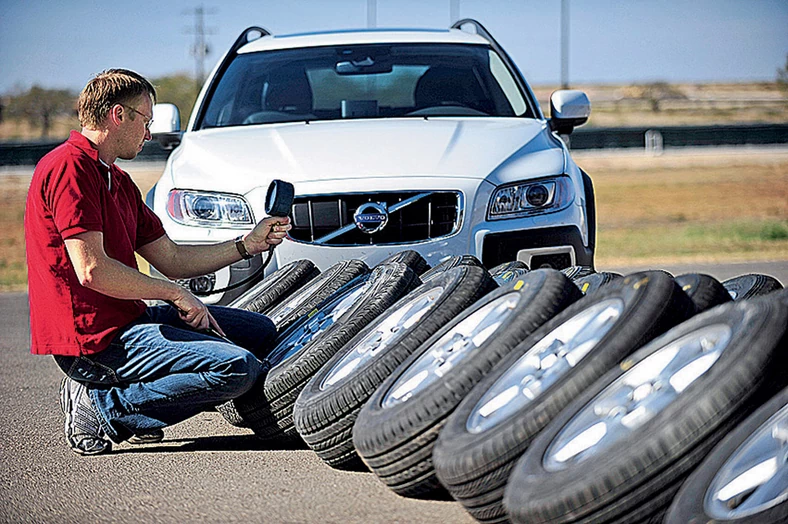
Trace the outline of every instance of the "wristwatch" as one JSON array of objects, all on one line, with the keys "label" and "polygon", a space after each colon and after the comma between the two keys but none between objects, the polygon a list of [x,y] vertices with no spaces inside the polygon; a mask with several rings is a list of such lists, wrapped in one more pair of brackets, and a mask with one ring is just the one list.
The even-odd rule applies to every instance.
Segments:
[{"label": "wristwatch", "polygon": [[246,248],[243,239],[242,235],[235,238],[235,245],[237,250],[244,260],[248,260],[253,258],[253,255],[249,254]]}]

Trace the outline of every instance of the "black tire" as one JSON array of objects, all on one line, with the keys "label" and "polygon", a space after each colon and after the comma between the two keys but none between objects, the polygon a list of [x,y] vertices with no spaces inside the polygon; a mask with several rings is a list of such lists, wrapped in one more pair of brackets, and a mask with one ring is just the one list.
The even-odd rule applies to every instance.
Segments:
[{"label": "black tire", "polygon": [[279,335],[275,346],[264,362],[270,368],[264,380],[259,380],[251,390],[233,402],[246,423],[258,437],[271,440],[298,438],[293,422],[293,408],[297,397],[310,378],[340,349],[362,329],[384,311],[419,284],[418,276],[405,264],[394,263],[376,267],[370,274],[362,275],[338,291],[307,316]]},{"label": "black tire", "polygon": [[279,304],[269,309],[266,313],[276,326],[280,334],[297,320],[314,309],[319,304],[339,289],[350,282],[358,276],[368,274],[370,270],[364,261],[353,259],[338,262],[319,275],[295,293]]},{"label": "black tire", "polygon": [[602,287],[612,282],[623,278],[623,276],[617,273],[611,272],[599,272],[577,278],[574,282],[584,295],[589,295],[594,293]]},{"label": "black tire", "polygon": [[523,261],[513,261],[509,262],[503,263],[491,269],[490,274],[498,285],[505,285],[518,279],[525,275],[529,270],[528,266]]},{"label": "black tire", "polygon": [[430,266],[421,254],[413,250],[404,250],[391,255],[376,265],[381,265],[394,262],[399,262],[408,265],[417,275],[421,275],[426,271],[430,269]]},{"label": "black tire", "polygon": [[[682,482],[692,470],[734,426],[786,384],[785,334],[788,323],[788,309],[776,300],[754,300],[723,305],[703,313],[675,328],[642,348],[587,389],[538,436],[514,469],[506,489],[505,504],[512,521],[533,523],[598,522],[639,522],[661,518]],[[569,453],[561,457],[561,464],[551,459],[568,447],[551,448],[558,438],[572,421],[591,420],[602,436],[620,434],[614,426],[620,418],[633,412],[643,413],[650,408],[653,416],[640,423],[627,422],[632,429],[606,443],[601,439],[589,447],[586,455]],[[633,394],[643,384],[648,388],[638,400],[628,396],[619,379],[631,381]],[[707,367],[685,381],[690,365],[705,362]],[[653,369],[668,369],[671,376],[665,378]],[[592,417],[581,420],[581,412]]]},{"label": "black tire", "polygon": [[591,262],[590,266],[594,268],[594,258],[597,236],[596,206],[594,185],[590,177],[585,171],[581,171],[584,187],[584,191],[586,202],[586,211],[589,236],[589,250],[591,253]]},{"label": "black tire", "polygon": [[696,306],[696,312],[700,313],[721,304],[732,301],[731,296],[719,281],[710,275],[694,273],[689,273],[675,277],[676,281],[682,289],[690,298]]},{"label": "black tire", "polygon": [[572,266],[559,270],[572,280],[576,281],[581,278],[589,276],[595,272],[593,268],[589,266]]},{"label": "black tire", "polygon": [[782,284],[776,279],[768,275],[754,273],[739,276],[723,281],[722,284],[732,297],[734,301],[743,300],[764,295],[783,288]]},{"label": "black tire", "polygon": [[[360,412],[353,431],[353,442],[365,462],[387,486],[400,495],[421,498],[439,496],[442,491],[432,464],[432,450],[436,439],[447,418],[470,390],[503,358],[520,342],[542,325],[582,296],[574,284],[564,275],[554,269],[541,269],[530,272],[520,279],[485,296],[424,343],[395,370],[376,391]],[[443,351],[442,347],[448,348],[445,353],[453,356],[456,352],[454,366],[439,375],[434,374],[432,383],[419,391],[414,391],[407,401],[389,402],[389,393],[435,351]],[[484,339],[474,342],[473,327],[479,323],[483,331],[489,330],[482,315],[498,315],[500,324]]]},{"label": "black tire", "polygon": [[[773,433],[769,429],[772,424],[779,422],[785,427],[788,410],[788,387],[762,406],[739,425],[715,447],[684,483],[668,511],[665,520],[665,524],[683,524],[691,522],[711,522],[718,519],[735,524],[779,524],[788,522],[788,497],[784,496],[788,484],[784,485],[782,501],[777,496],[769,497],[761,501],[762,508],[754,507],[751,498],[759,496],[756,490],[765,489],[763,485],[748,487],[751,491],[736,494],[739,496],[726,498],[730,507],[721,508],[716,502],[719,498],[712,495],[723,481],[715,477],[741,458],[741,453],[747,453],[746,446],[759,436],[770,438],[762,432]],[[778,483],[780,477],[772,477],[772,481]],[[771,439],[777,438],[772,434]],[[783,479],[787,484],[788,479]],[[779,443],[775,447],[779,449]]]},{"label": "black tire", "polygon": [[310,260],[297,260],[286,265],[273,272],[232,302],[228,306],[262,313],[278,304],[320,274],[320,270]]},{"label": "black tire", "polygon": [[438,274],[449,269],[462,265],[466,265],[483,267],[482,263],[474,255],[461,255],[459,256],[452,256],[427,271],[420,276],[422,282],[425,283]]},{"label": "black tire", "polygon": [[[505,483],[514,464],[544,427],[576,396],[633,351],[694,314],[694,305],[668,274],[656,270],[628,275],[581,299],[541,327],[506,356],[466,397],[448,420],[436,444],[433,456],[438,477],[450,492],[476,519],[487,522],[502,521],[506,518],[502,502]],[[533,351],[563,349],[576,335],[561,335],[559,347],[553,348],[549,342],[574,322],[598,310],[607,312],[609,307],[620,307],[618,318],[607,324],[607,328],[570,371],[560,375],[530,402],[522,406],[505,404],[497,423],[481,421],[482,427],[476,422],[491,403],[487,402],[477,410],[477,404],[510,380],[509,372],[516,375],[532,357],[543,358]],[[586,324],[580,324],[578,334],[589,332]],[[467,424],[473,425],[478,429],[468,430]]]},{"label": "black tire", "polygon": [[[315,375],[301,392],[296,401],[294,411],[295,426],[304,441],[330,466],[341,469],[358,469],[362,464],[353,446],[352,429],[361,407],[389,374],[428,338],[473,303],[497,286],[484,267],[458,266],[442,273],[408,294],[371,323],[339,351]],[[345,359],[360,355],[359,350],[377,353],[337,381],[326,387],[326,381],[347,363]],[[395,318],[404,310],[408,312],[417,307],[427,311],[413,313],[421,315],[406,328],[400,320],[385,328],[389,338],[381,348],[382,326],[386,320]]]}]

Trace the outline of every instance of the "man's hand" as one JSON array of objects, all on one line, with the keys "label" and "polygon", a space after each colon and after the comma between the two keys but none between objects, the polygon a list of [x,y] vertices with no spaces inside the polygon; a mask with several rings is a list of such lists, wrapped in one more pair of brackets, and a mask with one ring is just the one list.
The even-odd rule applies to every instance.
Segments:
[{"label": "man's hand", "polygon": [[222,336],[226,336],[217,322],[210,313],[206,305],[191,293],[183,288],[183,292],[170,304],[178,310],[179,316],[184,322],[194,329],[200,331],[204,331],[212,327]]},{"label": "man's hand", "polygon": [[289,217],[267,217],[259,222],[255,227],[244,239],[244,244],[248,252],[252,255],[258,254],[268,250],[271,246],[275,246],[281,243],[291,228]]}]

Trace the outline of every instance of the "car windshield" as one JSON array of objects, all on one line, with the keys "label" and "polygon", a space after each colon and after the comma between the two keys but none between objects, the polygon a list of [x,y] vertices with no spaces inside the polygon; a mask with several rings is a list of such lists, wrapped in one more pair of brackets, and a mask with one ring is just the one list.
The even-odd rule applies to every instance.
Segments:
[{"label": "car windshield", "polygon": [[394,117],[464,116],[532,117],[533,113],[510,71],[495,51],[482,45],[438,44],[381,44],[291,49],[239,54],[231,63],[211,93],[198,124],[198,129],[299,121]]}]

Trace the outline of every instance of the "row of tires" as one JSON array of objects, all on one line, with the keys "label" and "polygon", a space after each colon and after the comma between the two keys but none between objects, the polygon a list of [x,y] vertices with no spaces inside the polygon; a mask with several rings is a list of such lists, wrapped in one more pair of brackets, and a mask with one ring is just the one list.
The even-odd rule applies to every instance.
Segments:
[{"label": "row of tires", "polygon": [[302,440],[327,464],[337,469],[370,470],[398,495],[420,498],[453,498],[481,522],[704,522],[715,519],[748,522],[788,522],[788,333],[788,293],[772,276],[749,274],[722,282],[702,273],[673,276],[663,271],[645,271],[624,276],[581,268],[531,270],[517,261],[486,270],[474,256],[452,257],[432,269],[415,251],[402,251],[370,270],[362,260],[342,261],[321,274],[310,261],[297,261],[270,275],[230,306],[267,313],[280,330],[275,346],[265,360],[267,374],[247,394],[217,408],[231,424],[249,428],[261,438],[275,441]]}]

